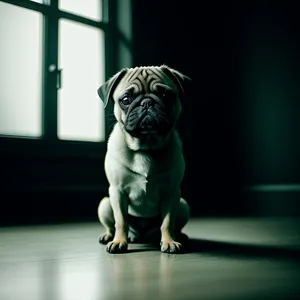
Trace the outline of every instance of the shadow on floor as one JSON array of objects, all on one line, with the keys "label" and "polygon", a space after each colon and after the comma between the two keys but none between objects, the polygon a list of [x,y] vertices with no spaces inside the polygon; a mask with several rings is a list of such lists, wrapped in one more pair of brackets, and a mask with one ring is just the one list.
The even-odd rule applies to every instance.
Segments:
[{"label": "shadow on floor", "polygon": [[300,263],[300,249],[296,249],[273,246],[257,245],[243,244],[228,242],[215,241],[203,239],[190,239],[186,247],[186,253],[212,254],[220,256],[233,257],[237,257],[247,259],[247,258],[276,259],[282,259],[295,260]]},{"label": "shadow on floor", "polygon": [[[221,241],[217,241],[205,239],[188,238],[184,233],[179,241],[184,245],[184,254],[190,254],[195,253],[207,255],[212,255],[221,257],[247,259],[263,259],[267,260],[276,259],[281,259],[294,261],[300,263],[300,248],[293,247],[275,246],[259,245]],[[156,236],[158,237],[149,243],[141,241],[130,242],[130,244],[135,244],[139,247],[130,248],[126,251],[130,253],[156,251],[160,251],[160,236]]]}]

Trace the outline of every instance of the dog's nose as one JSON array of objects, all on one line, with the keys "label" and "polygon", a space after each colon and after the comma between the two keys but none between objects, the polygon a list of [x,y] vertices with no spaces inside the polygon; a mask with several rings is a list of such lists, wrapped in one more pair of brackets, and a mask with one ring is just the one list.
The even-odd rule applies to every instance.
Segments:
[{"label": "dog's nose", "polygon": [[153,105],[153,99],[149,98],[146,98],[142,100],[141,105],[143,107],[147,109]]}]

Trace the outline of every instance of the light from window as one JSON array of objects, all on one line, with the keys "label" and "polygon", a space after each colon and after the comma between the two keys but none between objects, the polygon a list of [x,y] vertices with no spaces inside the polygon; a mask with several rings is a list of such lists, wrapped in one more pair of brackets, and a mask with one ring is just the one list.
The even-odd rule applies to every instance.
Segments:
[{"label": "light from window", "polygon": [[40,137],[42,133],[42,75],[41,71],[42,51],[41,45],[42,37],[42,24],[43,18],[40,13],[15,6],[6,3],[0,2],[0,41],[1,41],[0,54],[0,134],[16,136]]},{"label": "light from window", "polygon": [[[11,240],[8,235],[16,234],[13,230],[11,232],[5,232],[1,239],[10,240],[11,242],[7,243],[7,251],[1,253],[1,261],[5,257],[4,259],[14,259],[15,263],[7,263],[4,268],[5,276],[1,275],[0,288],[1,299],[22,299],[39,300],[44,298],[46,293],[45,286],[46,288],[45,281],[48,280],[42,276],[45,274],[49,274],[49,266],[52,272],[52,268],[46,263],[42,263],[34,257],[37,255],[36,247],[32,241],[31,245],[26,247],[26,249],[23,253],[23,258],[17,254],[16,247],[19,247],[19,242]],[[32,239],[28,232],[24,230],[22,233],[24,239]],[[31,254],[33,258],[27,258]],[[1,267],[1,273],[3,272],[3,267]],[[7,257],[3,256],[7,254]]]},{"label": "light from window", "polygon": [[60,20],[59,25],[59,66],[62,70],[62,85],[58,95],[58,135],[59,139],[68,140],[93,141],[104,141],[105,137],[104,122],[104,110],[102,101],[98,97],[97,90],[104,81],[104,35],[102,31],[96,28],[66,20]]},{"label": "light from window", "polygon": [[[102,283],[106,281],[102,279],[103,273],[103,269],[99,271],[98,268],[98,264],[93,261],[94,260],[84,258],[81,254],[76,257],[76,261],[75,265],[71,260],[66,259],[67,262],[59,263],[57,267],[57,271],[54,275],[58,283],[56,293],[55,292],[56,299],[70,299],[74,300],[91,299],[95,299],[95,295],[103,295],[104,300],[109,292],[107,285]],[[103,297],[99,297],[100,299]]]},{"label": "light from window", "polygon": [[59,9],[62,10],[78,15],[91,19],[98,21],[101,21],[102,17],[102,0],[60,0],[59,3]]}]

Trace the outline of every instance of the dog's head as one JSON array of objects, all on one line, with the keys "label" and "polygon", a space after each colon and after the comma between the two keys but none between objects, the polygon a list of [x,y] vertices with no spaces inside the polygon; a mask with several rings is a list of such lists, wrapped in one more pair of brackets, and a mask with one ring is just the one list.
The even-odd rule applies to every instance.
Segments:
[{"label": "dog's head", "polygon": [[181,101],[184,95],[182,84],[188,77],[175,70],[164,65],[159,67],[138,67],[127,69],[123,69],[101,86],[98,90],[98,95],[103,101],[105,107],[110,100],[114,100],[114,114],[124,133],[128,147],[133,150],[148,150],[157,149],[163,147],[175,126],[181,111]]}]

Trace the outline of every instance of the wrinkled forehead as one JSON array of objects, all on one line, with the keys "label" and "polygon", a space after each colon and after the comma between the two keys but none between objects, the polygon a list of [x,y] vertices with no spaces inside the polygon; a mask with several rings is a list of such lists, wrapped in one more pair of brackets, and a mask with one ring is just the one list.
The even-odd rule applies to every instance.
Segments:
[{"label": "wrinkled forehead", "polygon": [[143,67],[137,68],[129,69],[124,77],[116,89],[115,94],[119,95],[127,91],[132,91],[136,94],[141,93],[147,93],[156,92],[160,87],[178,92],[176,84],[159,68],[150,68]]}]

